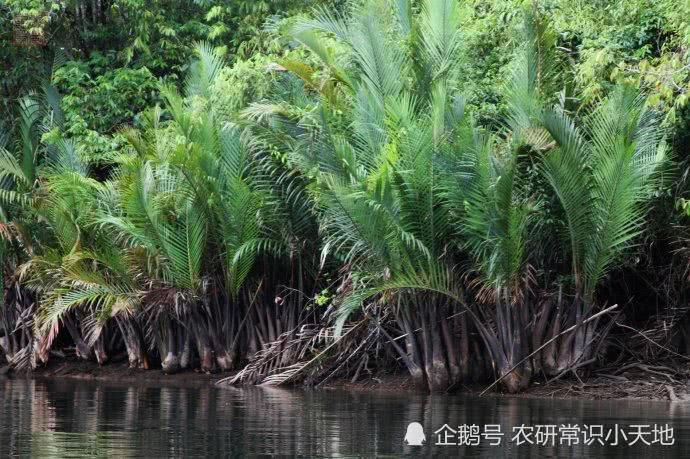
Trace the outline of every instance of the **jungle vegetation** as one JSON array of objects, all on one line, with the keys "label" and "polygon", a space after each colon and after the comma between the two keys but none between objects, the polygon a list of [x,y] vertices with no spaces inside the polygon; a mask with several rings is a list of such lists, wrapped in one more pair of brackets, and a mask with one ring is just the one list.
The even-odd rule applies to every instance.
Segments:
[{"label": "jungle vegetation", "polygon": [[507,392],[518,392],[538,380],[582,378],[598,368],[665,360],[669,368],[685,364],[690,348],[687,313],[688,239],[687,158],[690,23],[683,1],[621,1],[366,0],[345,2],[157,1],[54,2],[11,0],[0,7],[3,66],[0,144],[0,228],[4,299],[0,313],[0,356],[14,371],[29,370],[63,356],[106,364],[125,357],[132,368],[232,372],[231,382],[278,384],[302,381],[317,385],[336,377],[356,379],[383,371],[406,371],[417,386],[433,392],[454,390],[469,382],[494,382]]}]

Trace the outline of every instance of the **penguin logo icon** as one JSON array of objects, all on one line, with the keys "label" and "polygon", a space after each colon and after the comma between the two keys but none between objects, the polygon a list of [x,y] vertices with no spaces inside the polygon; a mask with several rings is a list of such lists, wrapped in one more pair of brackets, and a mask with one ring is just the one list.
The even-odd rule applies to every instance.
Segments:
[{"label": "penguin logo icon", "polygon": [[417,422],[413,422],[408,425],[406,434],[404,438],[404,442],[411,446],[422,446],[426,441],[426,439],[423,428],[421,424]]}]

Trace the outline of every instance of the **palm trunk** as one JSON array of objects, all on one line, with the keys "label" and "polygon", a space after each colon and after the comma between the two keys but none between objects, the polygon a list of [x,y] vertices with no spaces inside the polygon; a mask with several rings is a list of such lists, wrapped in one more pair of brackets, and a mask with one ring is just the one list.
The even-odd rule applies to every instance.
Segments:
[{"label": "palm trunk", "polygon": [[162,370],[166,373],[170,374],[178,372],[181,369],[179,351],[176,337],[175,326],[170,319],[166,328],[167,328],[165,336],[165,357],[161,364]]},{"label": "palm trunk", "polygon": [[123,319],[116,319],[116,322],[121,332],[128,356],[129,367],[132,368],[148,369],[149,365],[142,338],[137,325],[129,320]]},{"label": "palm trunk", "polygon": [[449,385],[453,386],[460,383],[462,379],[462,375],[460,367],[458,363],[458,359],[456,351],[456,346],[451,333],[449,325],[447,320],[443,319],[441,322],[441,329],[447,354],[448,362],[448,370],[450,378]]},{"label": "palm trunk", "polygon": [[193,355],[191,341],[191,337],[190,333],[184,333],[184,336],[182,340],[180,362],[180,367],[183,369],[189,368],[192,364],[192,359]]},{"label": "palm trunk", "polygon": [[94,345],[94,353],[98,364],[101,365],[105,364],[108,360],[108,355],[106,351],[105,344],[105,337],[103,336],[103,332]]},{"label": "palm trunk", "polygon": [[430,392],[439,392],[446,391],[449,386],[449,377],[446,365],[446,359],[442,343],[442,339],[438,324],[438,310],[435,301],[430,308],[430,328],[432,351],[432,366],[431,364],[432,373],[429,377]]},{"label": "palm trunk", "polygon": [[[532,349],[539,349],[543,341],[542,340],[546,331],[549,317],[550,318],[554,303],[549,300],[544,303],[542,303],[541,308],[537,313],[537,317],[535,319],[535,326],[532,335]],[[535,375],[542,371],[542,366],[544,351],[541,351],[536,353],[532,359],[532,369]]]},{"label": "palm trunk", "polygon": [[[556,339],[545,347],[543,351],[543,368],[546,375],[551,376],[556,375],[558,366],[557,361],[558,339]],[[561,328],[562,303],[560,295],[556,308],[556,312],[548,335],[545,337],[545,341],[549,341],[560,334]]]},{"label": "palm trunk", "polygon": [[[404,361],[411,376],[414,386],[420,389],[426,387],[424,372],[421,364],[422,358],[415,332],[416,326],[411,325],[411,316],[407,307],[400,308],[400,305],[398,305],[400,320],[403,326],[403,330],[406,335],[405,339],[407,352],[404,356]],[[403,353],[399,352],[402,358]]]},{"label": "palm trunk", "polygon": [[91,350],[89,346],[85,343],[80,334],[76,326],[70,317],[66,317],[63,322],[69,333],[74,343],[77,357],[86,360],[90,358],[91,354]]}]

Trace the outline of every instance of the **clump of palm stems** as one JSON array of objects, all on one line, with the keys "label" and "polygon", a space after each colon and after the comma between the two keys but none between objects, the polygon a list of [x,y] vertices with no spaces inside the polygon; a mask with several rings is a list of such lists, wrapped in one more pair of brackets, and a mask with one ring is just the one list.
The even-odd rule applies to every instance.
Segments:
[{"label": "clump of palm stems", "polygon": [[[69,141],[61,140],[45,147],[33,146],[30,174],[21,170],[17,156],[3,150],[3,177],[8,178],[4,200],[42,222],[47,232],[39,248],[23,251],[18,272],[40,301],[28,330],[40,338],[36,351],[40,360],[47,361],[51,346],[64,330],[75,344],[77,357],[106,362],[109,348],[125,348],[132,367],[147,368],[156,360],[167,373],[197,365],[204,371],[230,370],[284,334],[293,331],[304,312],[305,292],[309,290],[309,259],[302,254],[309,243],[305,236],[310,224],[310,214],[287,213],[298,209],[290,196],[298,185],[286,180],[275,184],[271,158],[254,157],[240,127],[213,119],[208,109],[208,91],[223,63],[206,45],[200,45],[182,96],[174,87],[160,87],[166,104],[145,114],[141,129],[123,131],[131,146],[131,154],[113,158],[106,180],[94,178],[89,165]],[[12,316],[16,301],[3,317],[20,325],[23,321]]]},{"label": "clump of palm stems", "polygon": [[[314,179],[309,191],[319,217],[323,259],[335,258],[344,265],[352,287],[341,294],[340,326],[362,305],[372,300],[390,305],[406,345],[394,346],[414,380],[432,390],[445,390],[471,377],[471,351],[478,340],[494,374],[510,392],[526,386],[534,373],[554,375],[590,364],[603,331],[594,320],[560,337],[561,331],[584,322],[596,309],[595,288],[642,228],[653,175],[664,158],[663,138],[643,98],[628,88],[619,88],[588,115],[573,116],[555,91],[560,63],[555,56],[554,37],[547,22],[526,11],[525,45],[516,55],[513,76],[505,91],[508,107],[504,132],[491,133],[474,126],[465,114],[463,99],[455,89],[452,61],[460,45],[458,6],[453,1],[424,1],[418,14],[413,14],[410,2],[396,2],[393,16],[372,2],[344,18],[324,11],[294,27],[292,35],[322,59],[331,80],[315,86],[311,69],[289,62],[285,65],[309,85],[321,88],[318,115],[308,126],[283,105],[256,104],[246,113],[261,126],[283,127],[287,140],[272,133],[269,139],[282,144],[293,168]],[[536,256],[534,245],[545,240],[548,233],[558,234],[563,242],[554,246],[557,267],[570,266],[553,277],[554,266]],[[350,50],[349,63],[342,67],[322,41],[324,36],[337,40]],[[523,359],[549,340],[553,343],[533,359]],[[555,216],[548,226],[542,217],[548,213]],[[549,290],[557,282],[557,299]]]},{"label": "clump of palm stems", "polygon": [[206,45],[200,44],[183,87],[161,86],[164,103],[144,114],[139,128],[124,130],[130,152],[113,157],[105,175],[93,173],[86,155],[62,137],[46,146],[37,141],[38,125],[48,118],[59,132],[61,115],[52,90],[23,102],[16,149],[0,149],[3,257],[16,296],[4,295],[2,348],[12,363],[22,351],[45,362],[54,342],[67,334],[79,357],[104,363],[114,351],[125,349],[131,367],[147,368],[159,364],[167,373],[194,367],[206,371],[241,369],[232,382],[278,384],[305,379],[318,383],[339,375],[357,378],[377,356],[393,354],[419,387],[442,392],[470,381],[498,380],[507,392],[523,390],[535,376],[557,377],[583,369],[595,362],[615,320],[607,312],[614,309],[597,290],[645,230],[646,213],[665,153],[664,135],[643,96],[629,87],[617,87],[594,106],[578,106],[566,60],[557,53],[554,30],[532,9],[526,9],[523,36],[503,92],[506,109],[496,131],[477,126],[465,106],[455,64],[462,47],[459,6],[455,0],[425,0],[416,6],[404,1],[367,1],[344,16],[321,10],[293,24],[288,34],[321,61],[318,68],[292,59],[279,62],[285,70],[267,99],[253,104],[232,120],[215,119],[209,96],[224,61]]}]

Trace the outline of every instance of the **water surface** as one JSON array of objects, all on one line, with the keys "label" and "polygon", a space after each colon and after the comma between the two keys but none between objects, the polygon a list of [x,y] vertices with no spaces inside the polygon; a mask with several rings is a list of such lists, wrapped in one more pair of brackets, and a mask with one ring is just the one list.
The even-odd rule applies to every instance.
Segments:
[{"label": "water surface", "polygon": [[[62,380],[0,379],[0,456],[67,457],[97,456],[110,457],[187,457],[280,455],[309,457],[328,456],[426,456],[430,455],[482,457],[682,457],[690,451],[690,405],[655,402],[616,401],[544,400],[497,397],[480,398],[458,395],[435,396],[408,394],[357,393],[324,390],[312,391],[276,388],[246,388],[218,389],[204,383],[185,387]],[[635,425],[647,425],[650,433],[654,423],[673,427],[673,445],[644,445],[642,440],[631,446],[621,439],[618,446],[582,445],[582,438],[575,444],[540,445],[511,441],[514,426],[598,425],[628,429]],[[504,436],[500,446],[491,446],[482,438],[478,446],[439,446],[434,432],[445,424],[457,430],[462,425],[476,425],[482,432],[486,424],[500,424]],[[424,427],[425,446],[406,446],[403,441],[408,425],[417,421]],[[459,434],[448,442],[457,442]],[[645,440],[653,441],[651,434]]]}]

